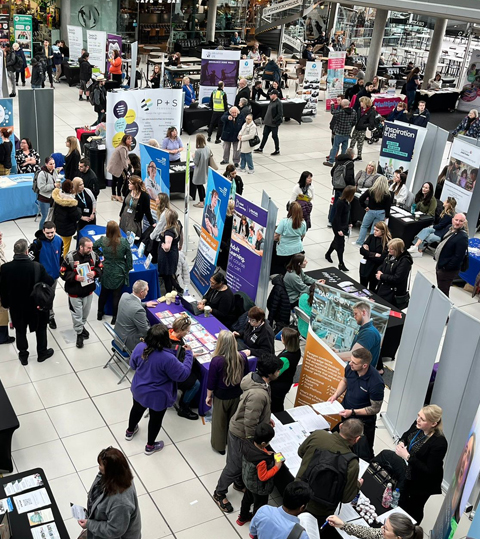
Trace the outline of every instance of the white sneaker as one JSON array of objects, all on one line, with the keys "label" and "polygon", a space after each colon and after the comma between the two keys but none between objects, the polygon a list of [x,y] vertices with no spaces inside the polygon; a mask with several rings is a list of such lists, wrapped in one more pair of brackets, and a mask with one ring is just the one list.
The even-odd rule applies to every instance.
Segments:
[{"label": "white sneaker", "polygon": [[350,243],[353,245],[354,245],[361,246],[359,245],[358,245],[356,240],[355,240]]},{"label": "white sneaker", "polygon": [[244,168],[239,168],[239,171],[243,172],[241,173],[245,172],[246,169]]},{"label": "white sneaker", "polygon": [[254,174],[254,170],[250,170],[249,168],[248,173],[249,174]]},{"label": "white sneaker", "polygon": [[423,256],[423,252],[417,250],[413,252],[411,252],[409,251],[412,258],[421,257]]},{"label": "white sneaker", "polygon": [[407,251],[411,254],[418,252],[418,247],[414,245],[415,246],[411,246]]}]

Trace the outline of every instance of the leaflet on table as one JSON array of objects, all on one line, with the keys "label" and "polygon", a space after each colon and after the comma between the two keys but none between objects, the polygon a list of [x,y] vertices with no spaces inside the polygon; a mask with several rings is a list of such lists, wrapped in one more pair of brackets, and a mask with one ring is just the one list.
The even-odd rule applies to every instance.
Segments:
[{"label": "leaflet on table", "polygon": [[32,533],[33,539],[61,539],[56,525],[53,521],[52,523],[43,525],[32,529],[31,531]]},{"label": "leaflet on table", "polygon": [[361,479],[368,468],[369,467],[369,463],[366,461],[360,458],[359,459],[359,474],[358,478]]},{"label": "leaflet on table", "polygon": [[83,520],[87,518],[85,508],[77,504],[71,504],[71,510],[73,518],[77,520]]},{"label": "leaflet on table", "polygon": [[417,522],[406,512],[401,508],[400,507],[396,507],[396,508],[390,510],[377,517],[377,521],[383,524],[385,523],[386,519],[388,519],[392,514],[396,513],[401,514],[406,516],[411,520],[413,524],[417,524]]},{"label": "leaflet on table", "polygon": [[303,405],[305,406],[301,406],[287,410],[286,411],[293,419],[299,422],[307,433],[312,432],[316,430],[328,430],[330,427],[328,423],[322,416],[318,414],[308,405]]},{"label": "leaflet on table", "polygon": [[82,277],[84,277],[85,280],[80,283],[82,287],[88,286],[89,285],[94,282],[94,279],[89,278],[87,275],[91,270],[90,266],[87,262],[83,264],[79,264],[76,269],[77,269],[77,274]]},{"label": "leaflet on table", "polygon": [[309,539],[320,539],[320,537],[317,519],[310,513],[304,512],[299,515],[300,524],[305,530]]},{"label": "leaflet on table", "polygon": [[27,514],[28,519],[30,526],[35,526],[49,522],[53,521],[54,517],[51,508],[41,510],[32,512]]},{"label": "leaflet on table", "polygon": [[[363,520],[367,524],[362,518],[359,514],[350,503],[341,504],[340,505],[340,511],[338,515],[341,520],[345,523],[355,521],[355,524],[358,524],[357,520]],[[337,514],[337,511],[334,512]]]},{"label": "leaflet on table", "polygon": [[43,486],[43,481],[40,474],[33,474],[17,480],[4,484],[5,494],[8,496],[19,493],[32,488]]},{"label": "leaflet on table", "polygon": [[344,409],[343,405],[339,402],[335,400],[332,404],[326,401],[319,403],[313,404],[312,407],[319,413],[323,415],[336,415],[343,411]]},{"label": "leaflet on table", "polygon": [[152,260],[152,254],[150,253],[146,258],[144,264],[145,269],[148,269],[150,267]]},{"label": "leaflet on table", "polygon": [[29,511],[52,504],[45,488],[40,489],[16,496],[13,499],[18,512],[19,514]]},{"label": "leaflet on table", "polygon": [[10,512],[13,511],[13,506],[12,502],[10,498],[7,498],[0,500],[0,514],[2,514],[6,512]]}]

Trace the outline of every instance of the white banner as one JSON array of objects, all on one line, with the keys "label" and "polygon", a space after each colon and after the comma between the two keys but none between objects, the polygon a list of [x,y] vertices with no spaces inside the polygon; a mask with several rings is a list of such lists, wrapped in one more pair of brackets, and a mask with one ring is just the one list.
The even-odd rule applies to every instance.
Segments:
[{"label": "white banner", "polygon": [[239,62],[238,80],[243,78],[248,81],[252,81],[254,68],[254,63],[253,59],[241,59]]},{"label": "white banner", "polygon": [[130,85],[133,89],[137,87],[136,78],[136,72],[137,68],[136,67],[137,63],[138,51],[138,42],[134,42],[131,46],[131,58]]},{"label": "white banner", "polygon": [[273,14],[277,13],[293,8],[302,4],[304,0],[285,0],[287,1],[280,2],[269,7],[264,8],[262,13],[262,17],[270,16]]},{"label": "white banner", "polygon": [[81,51],[84,45],[83,42],[83,29],[79,26],[67,25],[68,41],[70,52],[70,59],[76,61],[81,55]]},{"label": "white banner", "polygon": [[104,73],[105,68],[106,48],[106,32],[101,31],[97,31],[87,30],[87,49],[89,53],[89,61],[93,67],[99,68],[101,73]]},{"label": "white banner", "polygon": [[218,50],[202,49],[202,59],[200,80],[199,100],[201,104],[204,98],[209,98],[211,94],[217,87],[220,81],[224,81],[224,90],[227,95],[228,104],[233,104],[236,96],[240,55],[240,51]]},{"label": "white banner", "polygon": [[441,201],[443,202],[449,197],[454,197],[457,202],[456,210],[464,213],[468,211],[476,181],[480,164],[480,148],[458,139],[454,139],[451,149],[449,162],[443,189],[442,188]]},{"label": "white banner", "polygon": [[302,89],[302,97],[307,103],[304,110],[304,115],[317,115],[317,106],[319,95],[320,82],[322,71],[322,62],[307,62],[306,64],[304,82]]},{"label": "white banner", "polygon": [[480,85],[480,50],[473,50],[471,56],[466,73],[466,75],[461,85],[462,89],[461,96],[457,106],[457,110],[468,112],[473,109],[478,109],[480,106],[480,95],[479,91]]}]

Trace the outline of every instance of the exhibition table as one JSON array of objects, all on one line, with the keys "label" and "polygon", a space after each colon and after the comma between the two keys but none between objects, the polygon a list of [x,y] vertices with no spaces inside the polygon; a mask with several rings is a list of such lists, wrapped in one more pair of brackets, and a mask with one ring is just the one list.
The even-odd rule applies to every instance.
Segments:
[{"label": "exhibition table", "polygon": [[[186,161],[178,161],[170,164],[170,170],[169,174],[170,182],[170,193],[178,193],[185,194],[185,172]],[[194,166],[193,160],[190,164],[190,181],[192,181]]]},{"label": "exhibition table", "polygon": [[[129,285],[123,288],[122,293],[132,291],[133,284],[138,280],[143,280],[147,282],[149,287],[149,291],[145,301],[156,300],[160,295],[160,289],[156,264],[151,264],[147,270],[144,265],[146,257],[138,257],[137,247],[132,247],[133,263],[133,269],[129,274]],[[106,233],[106,226],[88,225],[78,232],[78,241],[83,237],[88,237],[94,242]],[[105,314],[112,315],[112,298],[110,297],[105,308]],[[99,295],[102,286],[97,282],[96,294]],[[122,236],[126,237],[125,233],[121,231]]]},{"label": "exhibition table", "polygon": [[[63,519],[52,492],[51,488],[47,480],[44,470],[40,468],[35,468],[2,478],[0,486],[0,499],[6,498],[5,485],[14,481],[18,481],[29,476],[39,474],[42,480],[43,484],[10,496],[14,509],[8,513],[11,530],[11,537],[14,539],[24,539],[32,537],[32,530],[39,528],[40,524],[32,528],[29,522],[28,515],[30,511],[19,514],[12,498],[19,495],[31,493],[40,488],[45,488],[51,503],[41,507],[44,509],[51,509],[54,520],[60,539],[69,539],[70,537],[65,526]],[[48,536],[40,531],[40,537],[58,537],[51,532]],[[79,536],[82,530],[78,525]],[[49,523],[48,519],[44,525],[45,527]],[[94,475],[91,477],[93,482]],[[39,506],[38,510],[42,509]]]},{"label": "exhibition table", "polygon": [[426,102],[426,109],[430,112],[446,112],[455,110],[460,94],[460,90],[454,89],[441,89],[436,91],[418,90],[416,91],[415,106],[418,106],[418,101],[422,100]]},{"label": "exhibition table", "polygon": [[[394,359],[401,339],[405,318],[405,314],[376,294],[371,292],[371,297],[374,301],[391,309],[391,311],[385,332],[380,353],[380,357]],[[355,280],[350,276],[334,267],[329,267],[306,272],[306,274],[317,280],[325,279],[327,285],[338,290],[343,290],[337,284],[344,281],[350,281],[358,292],[362,291],[365,287]],[[352,268],[351,270],[352,274],[356,270]]]},{"label": "exhibition table", "polygon": [[79,84],[79,80],[80,70],[79,65],[72,65],[67,62],[62,62],[62,73],[65,77],[70,87]]},{"label": "exhibition table", "polygon": [[212,115],[212,109],[203,106],[199,106],[196,108],[192,108],[186,107],[184,108],[182,129],[190,136],[202,127],[207,127],[210,123]]},{"label": "exhibition table", "polygon": [[476,238],[469,238],[469,265],[468,270],[459,274],[459,277],[469,284],[473,286],[475,285],[475,281],[477,276],[480,271],[480,239]]},{"label": "exhibition table", "polygon": [[19,428],[19,421],[11,404],[7,394],[1,381],[0,382],[0,410],[2,411],[0,415],[0,472],[4,473],[6,472],[11,473],[13,470],[13,465],[11,455],[11,444],[14,431]]},{"label": "exhibition table", "polygon": [[[198,323],[213,336],[218,338],[218,333],[223,330],[228,330],[218,319],[213,316],[206,317],[203,313],[196,316],[188,313],[192,320],[192,324]],[[211,408],[205,404],[207,393],[208,374],[210,363],[207,363],[200,363],[202,375],[200,382],[201,386],[198,395],[198,412],[200,416],[204,416]],[[186,311],[182,304],[178,305],[172,304],[168,305],[165,303],[160,303],[154,307],[147,309],[147,315],[151,326],[160,322],[156,314],[168,310],[174,315]],[[249,356],[248,361],[250,373],[255,370],[257,359]]]},{"label": "exhibition table", "polygon": [[377,112],[382,116],[386,116],[396,107],[398,103],[404,101],[400,96],[387,94],[373,94],[372,97],[373,104]]},{"label": "exhibition table", "polygon": [[[303,100],[282,100],[283,110],[283,118],[292,118],[301,124],[303,112],[307,102]],[[250,103],[254,120],[260,118],[264,120],[268,106],[270,101],[264,100],[266,101],[250,101]]]},{"label": "exhibition table", "polygon": [[390,217],[388,222],[388,226],[392,236],[392,238],[399,238],[403,240],[407,250],[414,242],[415,236],[423,229],[434,224],[434,217],[432,217],[424,214],[414,220],[406,221],[403,219],[413,219],[413,216],[408,217],[398,216],[393,214],[395,208],[392,208]]},{"label": "exhibition table", "polygon": [[18,183],[4,187],[0,187],[0,222],[12,220],[35,215],[38,213],[38,207],[36,203],[37,197],[32,188],[34,174],[22,174],[18,175],[10,175],[7,177],[0,177],[0,179],[7,178]]}]

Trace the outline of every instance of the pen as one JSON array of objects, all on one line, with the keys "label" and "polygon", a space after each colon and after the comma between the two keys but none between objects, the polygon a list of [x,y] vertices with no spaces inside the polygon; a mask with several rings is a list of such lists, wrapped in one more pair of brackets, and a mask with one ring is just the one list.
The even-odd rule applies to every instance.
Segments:
[{"label": "pen", "polygon": [[320,527],[320,531],[321,530],[329,523],[327,519],[324,524]]}]

